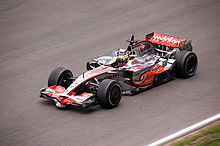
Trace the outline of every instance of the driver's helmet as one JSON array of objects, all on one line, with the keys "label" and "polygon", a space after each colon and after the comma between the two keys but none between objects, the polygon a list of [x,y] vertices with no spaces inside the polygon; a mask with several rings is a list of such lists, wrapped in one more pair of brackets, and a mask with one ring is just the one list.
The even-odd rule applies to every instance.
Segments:
[{"label": "driver's helmet", "polygon": [[128,52],[124,51],[119,51],[117,55],[117,57],[116,61],[118,66],[120,67],[121,66],[125,66],[123,65],[127,64],[127,62],[128,62],[130,58]]}]

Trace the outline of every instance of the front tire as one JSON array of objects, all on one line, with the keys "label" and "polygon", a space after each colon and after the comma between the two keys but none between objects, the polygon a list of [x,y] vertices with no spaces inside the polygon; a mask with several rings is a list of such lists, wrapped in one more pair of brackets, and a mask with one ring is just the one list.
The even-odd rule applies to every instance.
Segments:
[{"label": "front tire", "polygon": [[117,107],[120,102],[122,94],[122,89],[120,83],[114,80],[108,79],[103,80],[100,84],[100,85],[98,89],[97,96],[98,101],[101,106],[105,108],[110,109]]},{"label": "front tire", "polygon": [[196,54],[194,52],[190,51],[183,50],[178,52],[177,52],[175,56],[176,61],[175,72],[177,76],[184,78],[188,78],[192,77],[195,73],[197,69],[198,64],[198,60]]},{"label": "front tire", "polygon": [[58,67],[54,69],[51,73],[48,79],[48,87],[55,85],[59,85],[64,87],[66,88],[71,84],[71,80],[68,80],[68,78],[73,77],[73,75],[71,71],[70,70],[63,67]]}]

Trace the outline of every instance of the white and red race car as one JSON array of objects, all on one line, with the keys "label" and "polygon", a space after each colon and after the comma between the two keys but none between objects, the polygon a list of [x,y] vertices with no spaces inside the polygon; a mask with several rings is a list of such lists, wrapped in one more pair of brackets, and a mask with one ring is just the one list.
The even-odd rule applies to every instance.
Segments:
[{"label": "white and red race car", "polygon": [[192,77],[196,73],[198,61],[196,54],[192,52],[191,40],[184,39],[166,35],[157,33],[151,33],[146,35],[146,40],[134,40],[134,35],[132,35],[129,45],[127,49],[119,49],[92,59],[92,60],[87,63],[87,71],[78,77],[73,77],[71,70],[62,67],[55,68],[51,73],[48,79],[48,87],[40,89],[40,97],[55,101],[57,107],[63,108],[69,105],[78,106],[85,110],[89,109],[99,103],[102,107],[111,109],[117,107],[123,94],[133,94],[168,81],[174,79],[176,76],[184,78]]}]

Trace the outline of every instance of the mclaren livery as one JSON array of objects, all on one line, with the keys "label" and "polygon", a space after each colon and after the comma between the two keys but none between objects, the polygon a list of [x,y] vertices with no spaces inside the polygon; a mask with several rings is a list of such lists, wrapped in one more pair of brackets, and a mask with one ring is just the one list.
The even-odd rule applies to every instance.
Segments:
[{"label": "mclaren livery", "polygon": [[144,90],[158,85],[171,80],[176,77],[189,78],[195,74],[198,62],[196,54],[192,50],[191,40],[184,39],[157,33],[151,33],[146,35],[146,40],[134,40],[134,34],[129,41],[128,39],[129,44],[127,49],[119,49],[92,59],[86,64],[87,71],[78,77],[74,77],[71,71],[63,67],[55,68],[51,73],[48,79],[48,87],[40,89],[40,97],[52,100],[54,101],[57,107],[62,108],[72,105],[81,107],[82,109],[87,110],[96,105],[99,104],[103,107],[109,109],[117,107],[123,94],[129,94],[131,95]]}]

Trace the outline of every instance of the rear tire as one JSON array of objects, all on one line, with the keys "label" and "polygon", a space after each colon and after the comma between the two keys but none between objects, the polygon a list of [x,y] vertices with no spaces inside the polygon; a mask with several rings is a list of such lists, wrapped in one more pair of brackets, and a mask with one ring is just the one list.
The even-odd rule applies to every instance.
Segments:
[{"label": "rear tire", "polygon": [[67,79],[74,76],[73,75],[71,71],[70,70],[63,67],[58,67],[54,69],[51,73],[48,79],[48,87],[55,85],[60,85],[66,88],[72,83],[72,81]]},{"label": "rear tire", "polygon": [[120,102],[122,94],[122,89],[120,83],[114,80],[108,79],[103,80],[100,84],[100,85],[98,89],[97,96],[98,101],[101,106],[105,108],[110,109],[117,107]]},{"label": "rear tire", "polygon": [[197,57],[195,53],[191,51],[182,50],[182,51],[177,52],[175,56],[176,61],[175,72],[177,76],[184,78],[188,78],[192,77],[195,73],[197,69],[198,61]]}]

